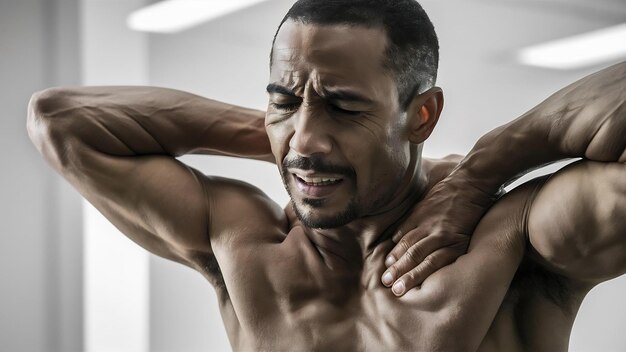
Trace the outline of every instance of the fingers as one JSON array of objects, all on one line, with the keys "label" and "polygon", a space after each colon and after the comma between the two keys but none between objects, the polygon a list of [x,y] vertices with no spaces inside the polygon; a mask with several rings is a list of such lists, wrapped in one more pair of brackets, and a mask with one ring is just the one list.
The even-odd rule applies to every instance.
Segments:
[{"label": "fingers", "polygon": [[445,266],[450,264],[455,261],[458,256],[454,248],[443,248],[427,256],[423,261],[406,273],[393,283],[392,288],[392,292],[397,296],[401,296],[410,289],[421,285],[425,279],[438,270]]},{"label": "fingers", "polygon": [[[426,257],[432,254],[437,250],[445,246],[448,243],[442,243],[441,239],[435,236],[426,236],[411,233],[411,236],[408,235],[404,237],[392,251],[386,260],[385,264],[390,264],[382,277],[383,284],[388,287],[392,285],[396,279],[422,263]],[[414,236],[426,237],[421,239],[408,238]],[[413,242],[414,245],[408,244]],[[399,258],[396,262],[395,258]]]},{"label": "fingers", "polygon": [[[424,239],[427,235],[427,234],[416,229],[407,233],[404,237],[400,238],[396,245],[389,253],[385,261],[385,265],[388,267],[394,264],[398,259],[403,257],[406,253],[420,241]],[[419,248],[412,251],[417,251],[422,250]],[[420,254],[418,253],[414,253],[415,255]],[[427,252],[426,255],[431,253]]]}]

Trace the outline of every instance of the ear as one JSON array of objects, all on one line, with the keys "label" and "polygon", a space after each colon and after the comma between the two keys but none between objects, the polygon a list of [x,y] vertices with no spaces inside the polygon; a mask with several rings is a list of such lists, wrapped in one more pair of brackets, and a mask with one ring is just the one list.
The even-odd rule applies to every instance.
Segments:
[{"label": "ear", "polygon": [[421,144],[429,137],[437,123],[443,108],[444,102],[443,92],[441,88],[437,87],[433,87],[425,92],[414,97],[409,105],[407,110],[408,132],[410,142],[416,144]]}]

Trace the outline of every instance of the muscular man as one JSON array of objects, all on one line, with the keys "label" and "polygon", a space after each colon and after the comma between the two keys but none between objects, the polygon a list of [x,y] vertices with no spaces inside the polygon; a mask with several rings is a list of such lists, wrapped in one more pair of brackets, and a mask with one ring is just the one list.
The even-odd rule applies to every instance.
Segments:
[{"label": "muscular man", "polygon": [[[47,161],[128,237],[156,255],[185,264],[203,274],[216,289],[222,316],[233,349],[243,351],[361,351],[565,351],[577,308],[592,285],[626,272],[624,178],[626,64],[616,65],[567,87],[519,119],[486,135],[460,163],[455,157],[432,161],[421,157],[422,146],[436,124],[442,109],[443,94],[435,84],[438,46],[433,26],[415,1],[300,0],[293,6],[279,27],[273,46],[267,112],[244,109],[175,90],[144,87],[53,88],[34,95],[29,106],[28,133]],[[292,201],[283,210],[254,186],[234,180],[207,176],[174,159],[188,153],[234,156],[275,162]],[[497,201],[486,213],[501,186],[526,169],[566,157],[586,158],[550,177],[528,182]],[[404,236],[397,247],[392,236]]]}]

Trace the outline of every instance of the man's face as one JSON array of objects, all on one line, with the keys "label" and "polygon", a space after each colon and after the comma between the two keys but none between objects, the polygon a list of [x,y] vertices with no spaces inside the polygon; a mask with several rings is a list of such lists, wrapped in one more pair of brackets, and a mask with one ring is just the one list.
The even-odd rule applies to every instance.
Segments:
[{"label": "man's face", "polygon": [[269,87],[269,105],[266,117],[266,127],[276,161],[297,214],[306,226],[314,228],[329,228],[341,226],[357,218],[380,213],[393,198],[406,180],[410,148],[406,128],[406,115],[399,110],[396,82],[383,67],[387,38],[384,30],[338,25],[325,26],[288,21],[283,24],[275,41]]}]

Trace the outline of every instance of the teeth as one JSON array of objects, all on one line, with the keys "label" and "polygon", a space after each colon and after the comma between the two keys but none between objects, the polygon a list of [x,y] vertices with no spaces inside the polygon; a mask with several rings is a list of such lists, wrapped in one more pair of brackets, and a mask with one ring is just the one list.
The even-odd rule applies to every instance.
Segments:
[{"label": "teeth", "polygon": [[299,178],[308,184],[317,185],[321,185],[335,183],[341,180],[341,178],[332,178],[312,177],[298,176]]}]

